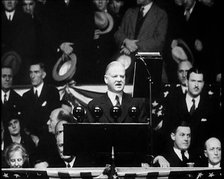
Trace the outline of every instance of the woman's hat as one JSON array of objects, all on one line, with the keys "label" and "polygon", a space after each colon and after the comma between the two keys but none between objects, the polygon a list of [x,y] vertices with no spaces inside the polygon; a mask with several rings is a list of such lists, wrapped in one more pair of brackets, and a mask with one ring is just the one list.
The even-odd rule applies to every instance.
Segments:
[{"label": "woman's hat", "polygon": [[109,13],[105,12],[96,11],[95,14],[94,18],[95,20],[95,24],[97,28],[101,31],[100,34],[104,34],[110,32],[112,30],[114,23],[112,16]]},{"label": "woman's hat", "polygon": [[19,70],[21,63],[21,58],[19,54],[17,52],[13,51],[9,51],[5,53],[4,53],[1,59],[1,65],[4,66],[8,66],[12,68],[14,76],[16,73],[17,75],[17,73]]},{"label": "woman's hat", "polygon": [[77,59],[76,55],[73,53],[72,53],[69,55],[67,55],[63,53],[61,57],[59,58],[57,62],[54,66],[52,73],[53,79],[57,81],[59,81],[70,80],[74,75],[76,71],[76,67]]},{"label": "woman's hat", "polygon": [[175,60],[175,62],[179,63],[180,61],[187,60],[191,62],[193,65],[194,61],[194,57],[192,52],[189,47],[186,43],[186,42],[181,39],[176,39],[172,41],[171,48],[171,52],[173,60]]}]

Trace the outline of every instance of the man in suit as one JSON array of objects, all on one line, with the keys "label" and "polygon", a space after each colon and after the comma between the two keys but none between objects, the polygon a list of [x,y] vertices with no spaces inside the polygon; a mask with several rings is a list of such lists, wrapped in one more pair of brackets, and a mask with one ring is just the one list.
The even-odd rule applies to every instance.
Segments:
[{"label": "man in suit", "polygon": [[213,126],[216,124],[216,121],[213,119],[216,112],[215,106],[210,99],[207,93],[203,93],[204,83],[204,74],[200,69],[196,68],[192,68],[188,71],[187,78],[187,85],[188,89],[186,95],[181,96],[177,98],[170,99],[166,108],[165,115],[165,119],[163,124],[163,128],[166,139],[168,135],[173,124],[181,119],[187,119],[190,124],[191,128],[192,138],[192,148],[194,148],[200,153],[202,153],[203,143],[207,137],[215,133]]},{"label": "man in suit", "polygon": [[52,110],[60,106],[59,93],[56,87],[49,85],[44,83],[44,79],[46,76],[45,68],[43,63],[35,63],[30,66],[30,78],[32,86],[30,90],[23,94],[24,111],[24,115],[25,123],[27,129],[30,133],[35,134],[39,137],[40,137],[43,132],[47,131],[47,125],[46,125],[49,118],[49,116]]},{"label": "man in suit", "polygon": [[1,96],[2,106],[2,110],[3,120],[5,116],[6,117],[7,114],[12,112],[14,108],[17,111],[22,112],[22,97],[16,92],[12,89],[13,77],[13,71],[12,67],[8,66],[2,66],[1,69]]},{"label": "man in suit", "polygon": [[51,167],[64,167],[68,168],[79,167],[86,167],[95,166],[95,163],[92,156],[90,155],[85,154],[69,155],[65,155],[63,154],[64,148],[64,139],[63,124],[68,123],[72,123],[73,119],[65,118],[64,118],[57,123],[55,127],[55,135],[58,152],[59,156],[60,156],[57,161],[56,159]]},{"label": "man in suit", "polygon": [[189,123],[185,121],[178,121],[173,127],[171,134],[170,132],[170,137],[172,141],[172,146],[168,148],[169,149],[164,152],[164,157],[167,159],[170,164],[171,167],[186,167],[188,162],[194,162],[193,156],[190,152],[189,149],[191,142],[191,129]]},{"label": "man in suit", "polygon": [[[166,12],[156,5],[156,3],[152,0],[137,0],[137,5],[140,7],[132,8],[127,10],[124,15],[120,26],[114,35],[116,43],[120,49],[120,53],[123,54],[129,55],[132,57],[132,61],[134,60],[134,56],[136,52],[158,52],[162,53],[165,42],[168,20]],[[132,71],[134,68],[134,63],[131,63],[131,66],[128,68]],[[161,78],[161,74],[157,74],[160,80]],[[158,65],[157,69],[160,69],[160,65]]]},{"label": "man in suit", "polygon": [[[124,92],[125,82],[125,70],[124,66],[120,63],[116,61],[112,61],[114,62],[109,63],[106,69],[105,75],[104,76],[104,80],[108,88],[107,92],[101,96],[93,99],[94,100],[90,101],[87,107],[87,118],[83,121],[89,122],[112,123],[124,123],[143,122],[147,122],[146,104],[144,103],[143,99],[132,98],[131,95],[127,94]],[[121,114],[114,117],[112,117],[111,111],[113,107],[117,107],[121,109]],[[99,107],[102,111],[102,115],[97,117],[94,112],[94,107]],[[131,116],[129,112],[131,109],[131,107],[135,107],[137,112],[137,116]]]},{"label": "man in suit", "polygon": [[207,139],[205,143],[205,145],[204,154],[207,159],[207,161],[205,166],[213,168],[222,167],[221,164],[221,143],[219,139],[215,137],[210,137],[212,138]]},{"label": "man in suit", "polygon": [[34,23],[33,25],[31,17],[23,12],[22,11],[18,6],[18,0],[2,0],[3,9],[1,12],[1,40],[2,38],[1,45],[1,52],[4,53],[10,51],[16,51],[22,59],[22,64],[20,69],[18,73],[15,77],[14,80],[14,84],[29,84],[29,79],[26,74],[28,68],[30,64],[31,59],[30,58],[34,55],[36,51],[35,44],[36,39],[35,34]]},{"label": "man in suit", "polygon": [[187,86],[187,72],[193,67],[191,62],[187,60],[183,60],[185,61],[180,61],[178,64],[177,71],[177,75],[178,83],[176,84],[171,84],[168,96],[167,97],[168,101],[170,97],[172,99],[174,98],[178,98],[185,95],[187,92],[188,87]]},{"label": "man in suit", "polygon": [[[125,54],[129,54],[138,50],[139,51],[153,52],[157,51],[161,52],[162,51],[165,39],[167,26],[168,21],[166,12],[161,9],[151,0],[137,0],[137,4],[141,6],[137,8],[127,10],[124,16],[121,24],[118,30],[115,34],[115,39],[121,48],[121,49]],[[142,19],[138,19],[138,17],[141,9],[144,16],[140,18]]]},{"label": "man in suit", "polygon": [[48,115],[49,118],[46,123],[48,127],[48,131],[43,134],[40,139],[40,141],[38,145],[37,151],[34,157],[34,161],[35,165],[39,165],[41,162],[42,164],[44,163],[51,167],[52,166],[54,166],[56,160],[57,162],[59,158],[57,149],[55,136],[56,134],[56,129],[55,131],[56,125],[57,123],[62,120],[66,120],[71,122],[73,120],[73,116],[66,110],[62,108],[57,108],[53,110],[52,110],[49,116]]}]

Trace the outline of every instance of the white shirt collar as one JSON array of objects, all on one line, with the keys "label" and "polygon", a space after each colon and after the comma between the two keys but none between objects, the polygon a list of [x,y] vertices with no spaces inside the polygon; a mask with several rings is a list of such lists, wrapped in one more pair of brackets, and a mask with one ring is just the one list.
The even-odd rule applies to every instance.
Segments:
[{"label": "white shirt collar", "polygon": [[41,83],[39,86],[35,87],[33,87],[34,93],[34,95],[36,90],[37,90],[38,96],[39,97],[41,93],[44,83]]},{"label": "white shirt collar", "polygon": [[[181,150],[174,147],[173,146],[174,151],[181,160],[183,161],[182,157]],[[189,160],[189,154],[187,150],[184,152],[184,154]]]},{"label": "white shirt collar", "polygon": [[154,2],[150,2],[150,3],[144,6],[141,7],[144,7],[143,14],[144,17],[146,14],[150,9],[153,3]]},{"label": "white shirt collar", "polygon": [[182,90],[183,94],[187,94],[186,93],[188,89],[186,86],[180,85]]},{"label": "white shirt collar", "polygon": [[11,17],[11,21],[13,19],[15,12],[15,10],[11,12],[5,11],[7,18],[8,20],[10,15]]},{"label": "white shirt collar", "polygon": [[70,166],[70,168],[72,168],[76,159],[76,157],[74,157],[71,162],[65,162],[66,166],[69,164]]},{"label": "white shirt collar", "polygon": [[120,94],[114,93],[108,90],[107,93],[107,94],[113,105],[114,107],[116,105],[117,101],[116,102],[115,98],[117,95],[119,97],[119,101],[121,105],[122,103],[122,95]]},{"label": "white shirt collar", "polygon": [[2,89],[1,91],[1,99],[3,104],[4,102],[4,96],[6,93],[6,97],[7,101],[9,100],[10,90],[9,90],[6,92],[4,92]]},{"label": "white shirt collar", "polygon": [[219,168],[220,167],[220,163],[216,164],[217,165],[213,165],[209,163],[208,162],[208,167],[213,168]]},{"label": "white shirt collar", "polygon": [[[186,100],[188,111],[190,111],[190,109],[193,103],[192,100],[193,99],[187,92],[186,96]],[[195,98],[194,97],[195,101],[195,110],[197,108],[200,100],[200,95],[198,96]]]},{"label": "white shirt collar", "polygon": [[186,10],[184,11],[184,15],[186,15],[187,11],[191,12],[189,13],[191,14],[196,4],[196,1],[195,1],[191,8],[188,10]]}]

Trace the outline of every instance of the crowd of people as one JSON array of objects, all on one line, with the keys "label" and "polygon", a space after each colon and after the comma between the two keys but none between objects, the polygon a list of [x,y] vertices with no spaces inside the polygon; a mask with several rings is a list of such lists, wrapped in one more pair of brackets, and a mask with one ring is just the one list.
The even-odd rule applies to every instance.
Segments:
[{"label": "crowd of people", "polygon": [[[2,52],[14,51],[18,53],[21,58],[21,68],[15,74],[15,68],[7,64],[2,64],[1,71],[1,98],[2,102],[1,125],[1,145],[2,167],[33,167],[37,168],[58,167],[68,167],[105,166],[111,160],[101,161],[99,156],[93,153],[72,155],[65,155],[63,151],[64,139],[63,124],[70,123],[150,123],[151,109],[147,99],[135,98],[123,91],[130,74],[124,63],[116,60],[118,55],[128,55],[131,60],[129,68],[134,70],[134,58],[136,52],[159,52],[163,55],[165,72],[168,79],[171,85],[169,93],[164,100],[164,117],[162,123],[153,130],[152,159],[146,160],[147,156],[141,156],[132,162],[134,166],[142,166],[145,162],[149,166],[172,167],[199,166],[212,167],[222,167],[221,152],[222,134],[221,123],[221,81],[220,71],[219,40],[215,41],[211,34],[219,35],[217,24],[205,26],[203,19],[209,15],[214,18],[218,18],[216,1],[194,0],[177,0],[173,1],[149,0],[126,1],[122,0],[96,0],[90,1],[76,0],[58,1],[42,0],[2,0]],[[68,54],[75,53],[78,59],[76,72],[73,78],[79,83],[105,83],[107,87],[106,93],[89,101],[80,120],[74,113],[75,106],[60,98],[59,92],[51,78],[52,68],[57,58],[63,53]],[[13,84],[30,84],[31,88],[20,96],[13,88]],[[98,12],[97,17],[102,17],[102,13],[109,17],[108,27],[101,28],[103,24],[96,25],[96,11]],[[191,50],[190,54],[182,52],[183,48],[176,48],[180,38],[187,42]],[[218,93],[210,96],[208,87],[210,83],[217,84]],[[121,164],[128,167],[130,162]]]},{"label": "crowd of people", "polygon": [[[75,53],[78,60],[76,73],[73,78],[78,84],[103,83],[103,76],[105,67],[109,62],[114,60],[120,55],[124,54],[130,56],[131,62],[129,68],[130,74],[126,75],[132,76],[134,65],[134,57],[137,52],[161,52],[163,59],[163,66],[162,81],[172,83],[178,82],[174,71],[177,67],[177,63],[174,58],[181,60],[187,57],[193,63],[203,68],[210,84],[220,79],[220,52],[220,26],[219,1],[211,0],[144,0],[139,1],[131,0],[92,0],[84,1],[78,0],[74,1],[66,0],[47,1],[35,0],[2,0],[1,20],[2,18],[1,49],[3,54],[9,51],[15,51],[21,59],[20,69],[14,80],[14,84],[29,84],[29,79],[27,78],[27,72],[30,64],[34,61],[40,60],[45,63],[48,74],[46,80],[50,83],[58,84],[51,75],[53,67],[62,53],[70,54]],[[173,49],[176,44],[179,47],[179,39],[183,40],[189,48],[185,51],[184,47]],[[129,83],[132,83],[132,78],[127,78]],[[139,8],[144,6],[144,10]]]}]

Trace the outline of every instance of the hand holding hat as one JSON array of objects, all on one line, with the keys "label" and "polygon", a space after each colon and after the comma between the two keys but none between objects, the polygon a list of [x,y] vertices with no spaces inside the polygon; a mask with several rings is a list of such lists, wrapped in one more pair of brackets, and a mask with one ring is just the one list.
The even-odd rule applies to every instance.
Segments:
[{"label": "hand holding hat", "polygon": [[97,33],[97,35],[100,35],[105,34],[111,31],[114,25],[114,21],[112,16],[108,13],[106,12],[96,11],[95,14],[94,18],[95,20],[95,24],[98,30]]},{"label": "hand holding hat", "polygon": [[74,43],[68,42],[63,42],[60,46],[60,48],[64,53],[68,55],[72,53],[73,52],[73,48],[70,46],[75,44]]}]

